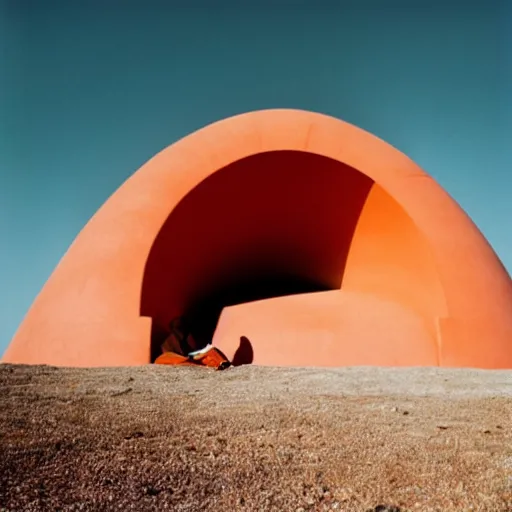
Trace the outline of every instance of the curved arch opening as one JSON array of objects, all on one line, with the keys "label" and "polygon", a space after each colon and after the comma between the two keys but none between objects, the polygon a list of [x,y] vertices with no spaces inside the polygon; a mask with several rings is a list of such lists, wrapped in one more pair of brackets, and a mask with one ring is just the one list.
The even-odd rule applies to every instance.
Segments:
[{"label": "curved arch opening", "polygon": [[208,177],[183,198],[170,214],[153,243],[145,268],[141,300],[141,316],[152,317],[151,361],[160,354],[160,346],[168,332],[169,323],[177,316],[185,316],[191,324],[192,333],[201,346],[211,342],[220,313],[225,307],[275,297],[337,289],[341,287],[345,267],[355,229],[373,183],[366,175],[338,161],[312,153],[297,151],[273,151],[253,155],[228,165]]}]

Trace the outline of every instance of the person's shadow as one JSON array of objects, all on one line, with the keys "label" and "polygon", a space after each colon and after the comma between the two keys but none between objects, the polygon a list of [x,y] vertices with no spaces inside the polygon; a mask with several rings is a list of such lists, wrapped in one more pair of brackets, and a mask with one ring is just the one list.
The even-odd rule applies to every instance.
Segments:
[{"label": "person's shadow", "polygon": [[254,357],[254,353],[252,345],[249,339],[244,336],[240,336],[240,343],[238,348],[236,351],[232,361],[232,366],[238,366],[246,364],[252,364]]}]

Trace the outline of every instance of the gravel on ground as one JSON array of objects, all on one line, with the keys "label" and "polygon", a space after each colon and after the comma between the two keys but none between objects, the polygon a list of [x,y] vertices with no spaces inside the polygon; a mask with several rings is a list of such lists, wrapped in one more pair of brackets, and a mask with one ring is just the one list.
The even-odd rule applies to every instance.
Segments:
[{"label": "gravel on ground", "polygon": [[366,368],[313,369],[243,366],[216,372],[210,369],[149,366],[114,368],[78,369],[2,364],[0,368],[0,511],[152,511],[277,511],[281,512],[332,511],[512,511],[512,371],[496,371],[426,368]]}]

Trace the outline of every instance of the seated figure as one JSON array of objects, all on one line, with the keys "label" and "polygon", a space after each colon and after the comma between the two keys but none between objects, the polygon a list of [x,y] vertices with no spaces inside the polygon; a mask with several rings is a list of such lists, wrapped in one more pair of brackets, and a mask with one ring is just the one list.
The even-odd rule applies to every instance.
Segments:
[{"label": "seated figure", "polygon": [[210,344],[198,350],[197,344],[192,335],[186,321],[183,317],[179,317],[170,322],[170,333],[162,344],[162,354],[155,360],[155,364],[201,366],[211,367],[220,370],[224,369],[230,366],[228,359],[217,349]]}]

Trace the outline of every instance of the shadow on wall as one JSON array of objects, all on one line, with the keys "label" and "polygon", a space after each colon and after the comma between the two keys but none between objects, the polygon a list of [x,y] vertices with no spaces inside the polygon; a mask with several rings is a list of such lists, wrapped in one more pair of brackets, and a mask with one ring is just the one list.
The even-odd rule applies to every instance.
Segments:
[{"label": "shadow on wall", "polygon": [[234,355],[232,362],[232,366],[239,366],[252,363],[254,358],[254,354],[252,345],[249,339],[245,336],[241,336],[240,340],[240,344]]},{"label": "shadow on wall", "polygon": [[297,151],[275,151],[254,155],[235,162],[209,176],[182,199],[170,214],[153,243],[146,265],[141,296],[141,316],[152,317],[152,360],[160,354],[160,345],[167,334],[170,321],[177,316],[186,316],[192,327],[192,333],[201,346],[211,342],[220,313],[224,307],[266,298],[340,288],[347,257],[356,225],[373,183],[371,179],[345,164],[319,155]]}]

